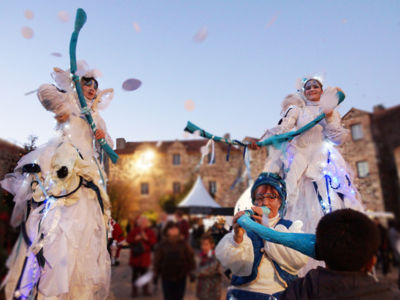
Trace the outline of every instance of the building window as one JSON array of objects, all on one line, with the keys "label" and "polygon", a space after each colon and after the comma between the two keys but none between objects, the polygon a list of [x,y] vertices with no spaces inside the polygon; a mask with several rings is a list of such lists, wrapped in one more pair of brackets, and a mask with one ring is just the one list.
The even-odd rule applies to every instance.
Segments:
[{"label": "building window", "polygon": [[179,194],[181,191],[181,186],[180,182],[173,182],[173,194]]},{"label": "building window", "polygon": [[360,161],[356,163],[357,167],[358,177],[360,178],[364,178],[368,176],[369,174],[369,169],[368,162],[366,161]]},{"label": "building window", "polygon": [[209,192],[213,197],[217,192],[217,183],[214,181],[209,181]]},{"label": "building window", "polygon": [[358,123],[358,124],[351,125],[351,132],[352,138],[354,141],[358,140],[363,139],[363,131],[362,124]]},{"label": "building window", "polygon": [[146,181],[145,183],[141,183],[141,195],[148,195],[149,193],[149,185]]},{"label": "building window", "polygon": [[181,159],[180,154],[173,154],[173,165],[180,165],[181,163]]},{"label": "building window", "polygon": [[212,154],[213,153],[209,153],[207,156],[207,160],[208,164],[215,164],[216,162],[216,155],[214,155],[213,159],[211,162]]}]

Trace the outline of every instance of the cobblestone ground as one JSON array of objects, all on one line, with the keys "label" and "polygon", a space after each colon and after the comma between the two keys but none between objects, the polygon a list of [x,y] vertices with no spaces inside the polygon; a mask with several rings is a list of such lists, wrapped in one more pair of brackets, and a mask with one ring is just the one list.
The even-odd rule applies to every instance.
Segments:
[{"label": "cobblestone ground", "polygon": [[[122,249],[120,261],[120,265],[112,268],[112,273],[111,292],[108,300],[129,300],[133,299],[142,300],[154,300],[163,299],[162,294],[160,282],[156,288],[153,287],[153,296],[149,296],[145,297],[140,295],[136,298],[130,298],[131,288],[131,269],[129,265],[129,249]],[[390,272],[384,277],[378,269],[377,276],[380,281],[389,281],[393,288],[397,288],[397,279],[398,273],[397,268],[392,267]],[[190,283],[188,280],[187,284],[185,296],[184,300],[192,300],[196,299],[195,294],[195,283]],[[227,280],[223,280],[223,290],[224,292],[229,284]],[[225,299],[225,293],[223,292],[221,299]]]}]

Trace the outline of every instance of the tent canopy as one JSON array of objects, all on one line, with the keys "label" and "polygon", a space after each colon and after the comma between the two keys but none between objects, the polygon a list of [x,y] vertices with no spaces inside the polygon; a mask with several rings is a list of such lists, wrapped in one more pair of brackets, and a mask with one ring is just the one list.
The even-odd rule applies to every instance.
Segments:
[{"label": "tent canopy", "polygon": [[233,215],[233,208],[227,207],[221,207],[210,195],[204,186],[204,185],[199,175],[196,181],[188,195],[179,203],[177,208],[182,210],[190,214],[216,215],[226,215],[230,216]]},{"label": "tent canopy", "polygon": [[195,183],[189,193],[178,205],[178,207],[194,207],[192,206],[201,207],[222,207],[213,199],[205,188],[200,176],[198,176]]}]

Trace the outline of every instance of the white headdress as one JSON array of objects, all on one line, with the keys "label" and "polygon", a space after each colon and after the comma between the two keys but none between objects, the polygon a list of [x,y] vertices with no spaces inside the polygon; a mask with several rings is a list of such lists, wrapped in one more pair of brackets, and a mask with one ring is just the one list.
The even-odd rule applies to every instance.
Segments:
[{"label": "white headdress", "polygon": [[[54,72],[51,73],[51,75],[54,80],[56,84],[59,88],[68,92],[73,93],[74,91],[74,85],[70,71],[70,69],[65,70],[65,71],[59,68],[54,68]],[[82,60],[77,60],[77,69],[76,74],[80,77],[97,78],[102,76],[101,70],[97,69],[90,69],[86,61]],[[98,103],[98,109],[105,109],[109,104],[113,98],[114,91],[106,90],[102,93],[100,89],[97,93],[102,95]]]}]

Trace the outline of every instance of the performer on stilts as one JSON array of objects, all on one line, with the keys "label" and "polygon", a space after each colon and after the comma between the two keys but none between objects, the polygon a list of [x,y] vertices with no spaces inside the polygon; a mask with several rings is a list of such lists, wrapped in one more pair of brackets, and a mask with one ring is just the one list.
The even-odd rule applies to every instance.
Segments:
[{"label": "performer on stilts", "polygon": [[322,111],[327,116],[313,127],[305,132],[297,136],[289,142],[281,144],[278,148],[270,147],[269,154],[263,172],[273,172],[281,175],[286,181],[288,193],[286,218],[293,220],[303,220],[305,232],[314,233],[317,223],[322,216],[337,209],[346,208],[352,208],[358,210],[363,210],[359,193],[352,180],[352,173],[340,153],[335,147],[345,141],[348,137],[348,130],[342,127],[339,113],[335,108],[337,104],[338,93],[343,93],[340,89],[329,87],[323,90],[323,81],[321,77],[309,76],[298,81],[298,93],[287,96],[282,103],[282,118],[277,126],[267,130],[259,140],[252,140],[251,149],[259,149],[255,141],[262,141],[272,136],[286,133],[294,129],[300,128],[316,118]]},{"label": "performer on stilts", "polygon": [[[106,106],[112,100],[112,89],[100,91],[97,79],[98,71],[89,69],[86,63],[82,61],[75,64],[76,68],[70,72],[55,68],[52,75],[57,85],[45,84],[38,89],[38,98],[45,109],[54,113],[57,121],[57,137],[21,158],[13,173],[7,175],[0,185],[14,195],[15,206],[11,220],[12,226],[21,228],[21,234],[7,262],[9,271],[3,283],[7,299],[104,299],[108,296],[111,271],[110,258],[107,248],[107,229],[110,217],[110,202],[105,189],[106,177],[102,166],[103,158],[103,148],[109,150],[113,145],[104,122],[99,113],[99,109]],[[79,91],[84,98],[79,99],[75,89]],[[91,125],[86,119],[92,118]]]}]

